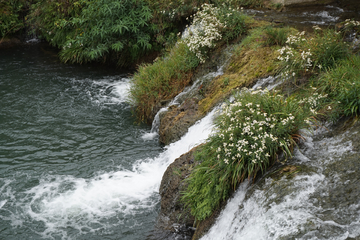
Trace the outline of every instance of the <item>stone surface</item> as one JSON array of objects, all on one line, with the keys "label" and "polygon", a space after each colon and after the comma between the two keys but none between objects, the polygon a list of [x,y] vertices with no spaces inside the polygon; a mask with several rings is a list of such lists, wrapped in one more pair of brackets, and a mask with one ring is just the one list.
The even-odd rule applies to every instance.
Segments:
[{"label": "stone surface", "polygon": [[198,101],[195,97],[184,101],[179,107],[171,106],[169,111],[161,118],[159,132],[160,138],[159,136],[159,141],[165,145],[169,144],[178,140],[187,132],[189,127],[193,125],[200,117],[198,111]]},{"label": "stone surface", "polygon": [[158,221],[157,227],[166,230],[173,232],[178,232],[180,228],[182,232],[188,232],[189,238],[193,234],[192,229],[195,220],[193,216],[191,216],[189,209],[185,207],[181,200],[181,192],[185,190],[187,185],[183,180],[187,178],[195,165],[194,160],[193,154],[196,148],[194,148],[187,153],[182,155],[178,158],[171,164],[169,166],[165,172],[162,179],[159,191],[161,198],[161,208]]}]

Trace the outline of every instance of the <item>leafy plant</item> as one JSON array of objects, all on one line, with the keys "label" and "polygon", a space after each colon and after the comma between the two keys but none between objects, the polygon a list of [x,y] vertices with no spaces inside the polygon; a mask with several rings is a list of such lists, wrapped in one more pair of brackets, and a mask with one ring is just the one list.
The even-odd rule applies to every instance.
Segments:
[{"label": "leafy plant", "polygon": [[81,12],[78,17],[74,17],[69,20],[62,20],[61,25],[69,25],[76,29],[74,36],[67,39],[60,54],[60,58],[65,62],[80,63],[97,60],[104,58],[112,53],[120,53],[126,56],[123,52],[127,53],[131,60],[137,57],[139,53],[152,49],[150,29],[147,28],[148,22],[151,17],[151,12],[149,8],[144,2],[136,0],[123,0],[119,1],[109,0],[86,0]]},{"label": "leafy plant", "polygon": [[245,21],[245,16],[237,9],[232,8],[225,4],[219,7],[213,5],[204,3],[201,7],[201,10],[194,14],[192,24],[185,33],[182,41],[186,43],[190,50],[195,53],[201,62],[205,62],[209,50],[215,47],[220,40],[228,41],[233,39],[246,32]]},{"label": "leafy plant", "polygon": [[226,200],[232,191],[246,178],[255,178],[259,171],[264,172],[271,162],[278,159],[279,151],[290,157],[292,148],[299,137],[298,130],[309,127],[311,123],[310,119],[317,115],[316,110],[319,106],[319,102],[326,96],[315,94],[310,97],[299,100],[294,98],[285,98],[278,94],[260,90],[256,91],[244,90],[235,97],[235,102],[226,104],[216,122],[218,130],[196,154],[194,159],[200,162],[187,180],[189,184],[187,189],[183,194],[182,200],[191,208],[191,214],[198,220],[202,220],[211,215],[214,209],[219,206],[220,202]]},{"label": "leafy plant", "polygon": [[21,13],[26,4],[27,3],[23,0],[0,0],[0,37],[4,37],[11,34],[15,33],[19,30],[23,28],[25,26],[23,21],[20,16]]},{"label": "leafy plant", "polygon": [[44,38],[52,45],[61,48],[63,48],[66,41],[70,38],[74,37],[76,33],[76,28],[68,23],[72,17],[78,17],[84,4],[84,1],[74,0],[62,0],[56,1],[38,0],[37,3],[31,5],[31,9],[30,14],[26,17],[28,18],[27,22],[33,30],[40,36]]}]

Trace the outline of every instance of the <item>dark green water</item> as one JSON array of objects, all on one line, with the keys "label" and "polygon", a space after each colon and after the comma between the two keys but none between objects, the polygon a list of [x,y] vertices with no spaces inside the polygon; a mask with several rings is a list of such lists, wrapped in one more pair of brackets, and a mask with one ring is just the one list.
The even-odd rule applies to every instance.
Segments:
[{"label": "dark green water", "polygon": [[0,239],[144,239],[148,232],[154,225],[159,207],[157,190],[158,182],[149,181],[153,175],[161,175],[164,167],[160,167],[159,173],[150,163],[163,151],[158,144],[157,139],[145,140],[141,137],[150,130],[149,126],[135,125],[130,108],[126,101],[126,90],[129,86],[129,75],[118,70],[91,66],[72,66],[59,63],[55,51],[45,45],[34,44],[7,50],[0,50]]}]

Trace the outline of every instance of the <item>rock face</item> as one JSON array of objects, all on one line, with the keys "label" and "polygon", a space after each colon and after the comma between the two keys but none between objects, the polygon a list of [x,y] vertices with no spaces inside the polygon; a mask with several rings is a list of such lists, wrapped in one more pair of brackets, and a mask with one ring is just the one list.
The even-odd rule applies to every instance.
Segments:
[{"label": "rock face", "polygon": [[164,229],[175,233],[181,231],[183,236],[185,234],[190,239],[193,233],[194,217],[190,215],[190,210],[181,202],[181,192],[185,190],[187,185],[183,180],[188,177],[195,164],[193,155],[196,148],[194,148],[187,153],[182,155],[171,164],[169,166],[165,172],[162,179],[159,191],[161,198],[161,209],[158,221],[158,228]]},{"label": "rock face", "polygon": [[160,138],[159,136],[159,141],[165,145],[169,144],[178,140],[187,132],[189,127],[193,125],[199,118],[198,109],[198,99],[196,98],[186,99],[185,102],[178,107],[176,106],[171,106],[170,109],[162,119],[161,119],[159,132]]},{"label": "rock face", "polygon": [[315,5],[324,4],[328,4],[332,2],[334,2],[334,0],[272,0],[270,1],[274,4],[281,4],[285,6],[298,5]]}]

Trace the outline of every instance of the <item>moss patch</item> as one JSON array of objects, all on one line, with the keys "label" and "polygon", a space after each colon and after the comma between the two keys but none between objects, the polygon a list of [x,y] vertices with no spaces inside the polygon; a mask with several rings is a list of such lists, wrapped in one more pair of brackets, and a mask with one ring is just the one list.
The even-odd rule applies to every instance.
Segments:
[{"label": "moss patch", "polygon": [[208,112],[210,108],[214,107],[214,105],[223,100],[231,94],[234,89],[244,87],[251,87],[255,82],[259,78],[274,74],[277,69],[276,61],[277,53],[275,52],[275,48],[267,47],[260,47],[256,49],[244,49],[240,51],[232,57],[229,67],[225,73],[225,74],[219,77],[212,82],[206,90],[204,99],[199,102],[199,109],[202,114]]}]

